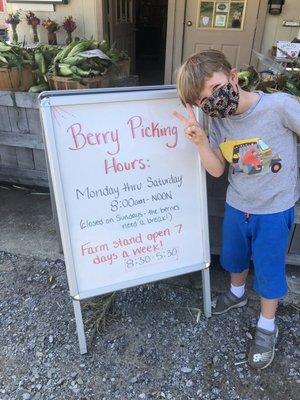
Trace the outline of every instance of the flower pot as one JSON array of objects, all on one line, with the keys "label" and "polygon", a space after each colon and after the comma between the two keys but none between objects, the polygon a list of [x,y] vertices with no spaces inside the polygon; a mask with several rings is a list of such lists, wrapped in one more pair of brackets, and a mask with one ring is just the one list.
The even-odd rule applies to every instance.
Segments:
[{"label": "flower pot", "polygon": [[70,44],[72,41],[72,33],[71,32],[67,32],[66,43],[66,45]]},{"label": "flower pot", "polygon": [[57,45],[57,37],[55,32],[48,32],[48,44],[51,45]]},{"label": "flower pot", "polygon": [[17,27],[16,29],[17,25],[13,25],[11,26],[12,30],[12,42],[15,44],[19,43],[18,42],[18,38]]},{"label": "flower pot", "polygon": [[37,31],[37,26],[32,26],[33,39],[33,43],[39,43],[39,39]]}]

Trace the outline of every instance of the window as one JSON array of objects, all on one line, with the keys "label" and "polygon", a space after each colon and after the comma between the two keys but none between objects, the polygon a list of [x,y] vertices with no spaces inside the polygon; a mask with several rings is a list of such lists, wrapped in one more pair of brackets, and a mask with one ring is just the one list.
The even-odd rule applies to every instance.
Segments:
[{"label": "window", "polygon": [[197,28],[214,29],[243,29],[244,18],[245,14],[247,0],[228,0],[224,1],[212,0],[203,1],[199,0],[198,9],[198,15]]},{"label": "window", "polygon": [[117,23],[131,23],[132,21],[132,0],[117,0]]}]

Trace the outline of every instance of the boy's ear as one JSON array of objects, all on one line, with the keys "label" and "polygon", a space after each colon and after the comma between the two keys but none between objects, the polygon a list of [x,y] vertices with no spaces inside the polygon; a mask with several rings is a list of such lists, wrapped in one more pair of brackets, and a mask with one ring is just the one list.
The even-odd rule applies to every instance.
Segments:
[{"label": "boy's ear", "polygon": [[238,79],[237,70],[236,68],[232,68],[230,72],[230,76],[231,82],[237,85],[238,83]]}]

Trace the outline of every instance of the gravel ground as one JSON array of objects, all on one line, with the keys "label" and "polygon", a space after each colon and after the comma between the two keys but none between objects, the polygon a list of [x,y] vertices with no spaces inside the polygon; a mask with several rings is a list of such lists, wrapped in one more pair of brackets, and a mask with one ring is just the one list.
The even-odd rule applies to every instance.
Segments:
[{"label": "gravel ground", "polygon": [[[114,297],[113,306],[108,313],[105,327],[93,335],[100,311],[99,298],[85,301],[83,313],[88,341],[93,339],[88,355],[79,355],[72,304],[69,297],[64,264],[61,260],[54,261],[14,255],[0,252],[0,400],[52,399],[59,400],[167,399],[186,400],[201,399],[242,400],[299,400],[299,349],[296,345],[300,335],[298,329],[299,315],[297,307],[286,304],[280,304],[277,320],[280,332],[278,347],[274,361],[268,369],[256,372],[250,369],[245,361],[250,339],[253,334],[259,309],[259,301],[251,299],[247,307],[208,320],[202,315],[196,320],[197,308],[203,308],[199,301],[199,291],[193,283],[193,279],[185,277],[163,281],[117,292]],[[194,316],[191,307],[196,308]]]}]

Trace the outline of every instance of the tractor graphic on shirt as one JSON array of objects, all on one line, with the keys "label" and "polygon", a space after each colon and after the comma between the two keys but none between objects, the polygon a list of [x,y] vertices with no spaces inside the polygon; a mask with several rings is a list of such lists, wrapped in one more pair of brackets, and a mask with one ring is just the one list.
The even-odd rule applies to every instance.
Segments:
[{"label": "tractor graphic on shirt", "polygon": [[221,151],[225,159],[232,165],[233,173],[244,173],[250,175],[260,173],[265,168],[270,168],[273,173],[279,172],[282,166],[280,156],[272,153],[272,149],[262,140],[259,138],[250,138],[252,139],[234,140],[226,141],[220,144]]}]

